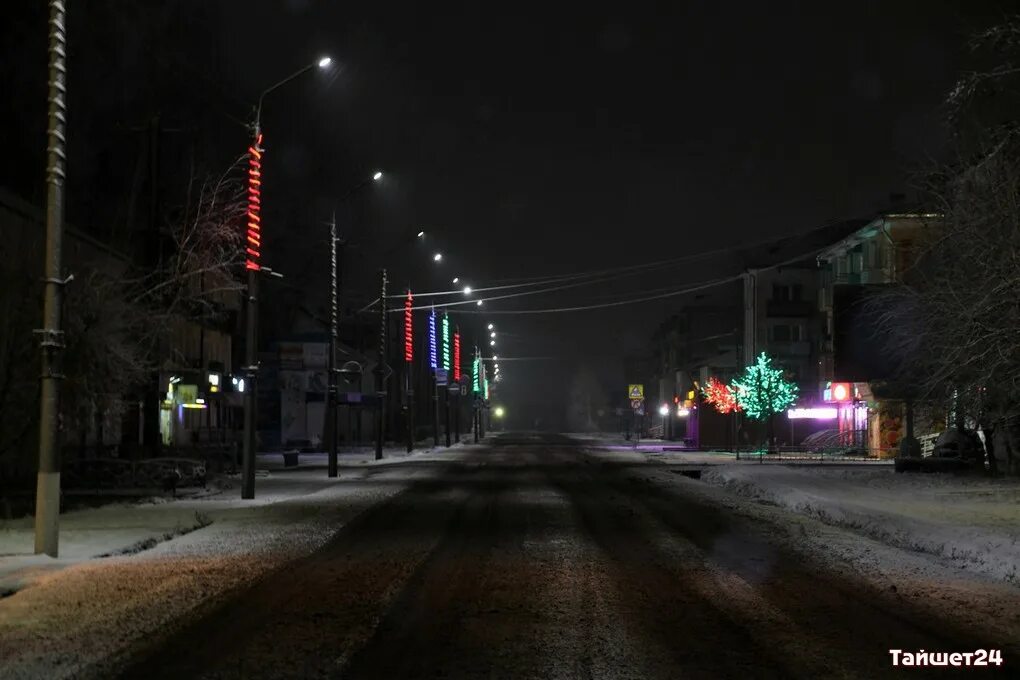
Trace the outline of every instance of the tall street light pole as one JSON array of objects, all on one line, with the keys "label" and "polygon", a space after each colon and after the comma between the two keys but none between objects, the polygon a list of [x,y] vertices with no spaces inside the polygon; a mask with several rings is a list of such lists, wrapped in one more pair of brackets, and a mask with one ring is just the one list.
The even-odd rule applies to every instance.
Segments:
[{"label": "tall street light pole", "polygon": [[41,337],[42,368],[40,392],[39,461],[37,483],[35,523],[35,552],[57,557],[59,541],[60,468],[58,420],[60,375],[60,353],[64,346],[61,318],[62,288],[70,279],[62,279],[62,243],[64,212],[63,188],[66,176],[66,128],[67,108],[65,99],[67,79],[66,58],[66,14],[64,0],[51,0],[49,4],[49,68],[48,91],[46,253],[45,257],[43,328],[37,332]]},{"label": "tall street light pole", "polygon": [[387,395],[386,382],[389,376],[389,368],[386,363],[387,335],[387,273],[384,267],[380,273],[381,282],[380,301],[380,327],[378,356],[374,372],[376,383],[376,390],[378,401],[376,409],[376,436],[375,459],[380,461],[383,457],[383,446],[385,430],[385,404]]},{"label": "tall street light pole", "polygon": [[246,244],[247,297],[246,330],[246,364],[243,368],[247,378],[244,403],[244,426],[242,468],[242,499],[253,499],[255,495],[255,467],[258,372],[257,342],[258,293],[257,278],[261,268],[261,252],[262,158],[264,151],[262,145],[261,114],[265,97],[275,90],[315,67],[326,69],[331,63],[330,57],[325,57],[303,67],[263,91],[258,99],[253,124],[253,140],[248,150],[249,163]]},{"label": "tall street light pole", "polygon": [[[326,420],[329,451],[328,460],[328,477],[338,477],[338,382],[337,355],[339,339],[339,303],[341,279],[340,270],[346,241],[338,236],[335,210],[330,223],[330,247],[331,267],[330,290],[330,332],[328,352],[328,377]],[[368,178],[348,190],[340,199],[341,203],[362,187],[373,181],[379,181],[384,174],[380,171],[376,171]]]}]

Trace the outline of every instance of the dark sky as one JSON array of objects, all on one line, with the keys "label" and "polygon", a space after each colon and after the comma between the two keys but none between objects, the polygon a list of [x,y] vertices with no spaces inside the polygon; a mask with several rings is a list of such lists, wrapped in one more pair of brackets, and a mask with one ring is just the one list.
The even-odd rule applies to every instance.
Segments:
[{"label": "dark sky", "polygon": [[[522,4],[342,3],[310,0],[129,3],[93,0],[71,5],[72,190],[69,218],[110,234],[126,228],[145,135],[136,131],[158,110],[166,126],[166,193],[171,197],[186,159],[211,169],[224,167],[247,146],[242,120],[261,89],[325,52],[342,67],[331,74],[311,73],[266,98],[266,251],[315,308],[321,306],[323,223],[335,206],[347,234],[359,245],[347,267],[350,287],[368,296],[379,254],[419,226],[431,231],[447,257],[443,271],[475,283],[629,264],[797,232],[829,220],[866,214],[885,205],[889,193],[907,191],[910,171],[941,150],[938,103],[965,64],[965,35],[998,16],[1004,2],[717,3]],[[0,182],[32,200],[42,201],[45,58],[44,10],[4,9],[0,75],[9,95],[0,125],[12,134]],[[509,354],[618,355],[681,302],[558,317],[501,317]],[[583,303],[597,296],[688,281],[704,274],[680,269],[653,280],[638,278],[597,290],[583,289],[496,306],[503,309]],[[537,363],[507,375],[507,397],[555,393],[568,372]],[[377,166],[387,171],[387,181],[336,207],[343,192]],[[430,262],[419,256],[423,271],[399,267],[395,277],[425,287]]]}]

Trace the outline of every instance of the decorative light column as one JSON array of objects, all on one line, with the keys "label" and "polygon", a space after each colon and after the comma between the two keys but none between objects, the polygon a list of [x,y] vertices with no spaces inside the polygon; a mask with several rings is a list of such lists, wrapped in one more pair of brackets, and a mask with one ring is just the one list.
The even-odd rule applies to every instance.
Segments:
[{"label": "decorative light column", "polygon": [[261,168],[264,151],[262,133],[256,129],[254,140],[248,149],[248,201],[245,258],[245,268],[247,272],[246,359],[244,369],[247,377],[244,403],[244,427],[242,469],[242,499],[253,499],[255,495],[255,453],[257,441],[256,424],[258,360],[257,355],[258,273],[261,268],[261,191],[262,179]]},{"label": "decorative light column", "polygon": [[414,417],[412,381],[413,359],[413,296],[409,289],[405,298],[404,317],[404,348],[405,368],[404,392],[405,396],[404,403],[406,427],[406,449],[409,454],[413,450],[414,430],[413,415]]}]

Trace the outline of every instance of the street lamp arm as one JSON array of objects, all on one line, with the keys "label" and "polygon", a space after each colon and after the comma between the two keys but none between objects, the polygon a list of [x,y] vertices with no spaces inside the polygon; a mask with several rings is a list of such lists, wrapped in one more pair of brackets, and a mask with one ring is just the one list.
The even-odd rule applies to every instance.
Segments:
[{"label": "street lamp arm", "polygon": [[264,98],[270,93],[317,66],[319,62],[312,62],[305,66],[278,82],[266,89],[260,94],[256,108],[254,124],[256,136],[260,130],[261,112]]}]

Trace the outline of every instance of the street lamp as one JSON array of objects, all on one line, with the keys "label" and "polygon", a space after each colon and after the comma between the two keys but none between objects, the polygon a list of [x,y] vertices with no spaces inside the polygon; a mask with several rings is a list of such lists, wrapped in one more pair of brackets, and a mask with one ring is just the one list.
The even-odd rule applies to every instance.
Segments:
[{"label": "street lamp", "polygon": [[452,281],[453,284],[457,284],[459,281],[459,277],[454,277]]},{"label": "street lamp", "polygon": [[477,307],[478,306],[482,306],[484,301],[480,299],[476,302]]},{"label": "street lamp", "polygon": [[424,238],[425,236],[425,231],[423,230],[419,230],[416,235],[417,238]]},{"label": "street lamp", "polygon": [[488,330],[493,330],[494,326],[492,323],[489,323],[487,327]]},{"label": "street lamp", "polygon": [[495,340],[490,340],[490,346],[495,346],[496,343]]},{"label": "street lamp", "polygon": [[469,286],[465,286],[463,289],[463,293],[466,295],[470,295],[473,289]]},{"label": "street lamp", "polygon": [[432,259],[436,262],[441,262],[442,258],[443,257],[441,253],[435,253]]},{"label": "street lamp", "polygon": [[252,128],[253,140],[249,147],[248,198],[246,244],[245,251],[247,278],[246,360],[244,368],[248,382],[244,403],[244,429],[242,467],[242,499],[253,499],[255,491],[256,405],[258,363],[256,350],[258,302],[257,276],[262,268],[261,261],[261,193],[262,177],[261,168],[264,151],[262,146],[261,115],[264,100],[267,95],[306,72],[314,68],[325,69],[333,62],[326,56],[303,67],[262,91],[258,99]]},{"label": "street lamp", "polygon": [[495,338],[497,333],[493,332],[489,334],[491,338]]}]

